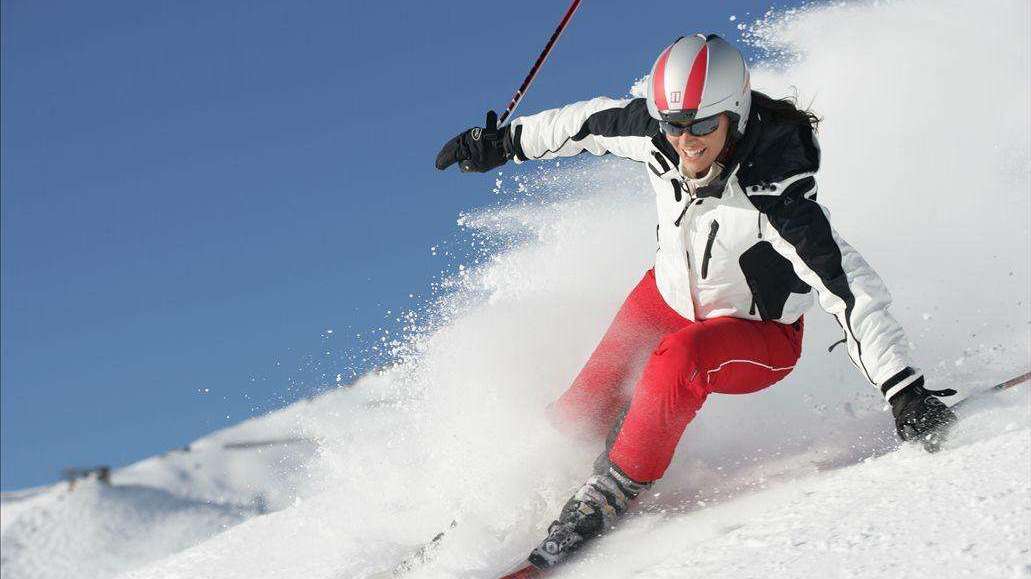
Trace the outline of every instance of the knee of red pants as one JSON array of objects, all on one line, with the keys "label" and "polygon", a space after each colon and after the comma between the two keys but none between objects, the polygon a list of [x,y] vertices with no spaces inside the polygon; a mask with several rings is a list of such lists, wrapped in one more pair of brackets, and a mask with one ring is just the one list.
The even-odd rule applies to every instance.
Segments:
[{"label": "knee of red pants", "polygon": [[672,459],[673,454],[686,425],[692,420],[708,395],[706,375],[700,371],[701,346],[694,332],[682,331],[664,338],[652,355],[636,388],[630,408],[609,454],[610,461],[635,480],[647,482],[661,478]]},{"label": "knee of red pants", "polygon": [[693,324],[687,328],[664,337],[653,352],[647,363],[642,377],[634,391],[642,387],[652,388],[656,387],[669,389],[673,388],[695,390],[704,386],[705,375],[701,375],[703,351],[704,346],[699,338],[699,325]]}]

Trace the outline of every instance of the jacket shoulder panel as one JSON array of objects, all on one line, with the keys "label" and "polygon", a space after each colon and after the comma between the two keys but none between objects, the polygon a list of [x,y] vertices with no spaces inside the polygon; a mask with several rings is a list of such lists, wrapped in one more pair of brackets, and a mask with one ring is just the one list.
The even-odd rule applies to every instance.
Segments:
[{"label": "jacket shoulder panel", "polygon": [[589,116],[580,129],[571,139],[578,142],[591,135],[606,137],[653,137],[659,133],[658,122],[649,115],[645,99],[637,98],[628,102],[625,106],[606,109],[594,113]]},{"label": "jacket shoulder panel", "polygon": [[757,114],[758,126],[754,128],[760,132],[754,147],[742,161],[738,174],[739,183],[744,187],[755,185],[775,183],[801,173],[815,173],[820,167],[820,150],[812,128],[808,124],[792,123],[764,119],[762,109]]}]

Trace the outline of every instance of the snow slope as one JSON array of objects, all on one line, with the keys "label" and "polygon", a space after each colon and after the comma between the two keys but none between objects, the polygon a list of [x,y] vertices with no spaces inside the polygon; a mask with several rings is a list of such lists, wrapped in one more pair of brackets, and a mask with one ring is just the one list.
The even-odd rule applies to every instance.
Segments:
[{"label": "snow slope", "polygon": [[249,518],[290,505],[297,498],[310,492],[318,473],[306,466],[316,447],[316,433],[302,428],[308,413],[326,414],[319,406],[332,403],[331,396],[300,402],[280,411],[211,434],[189,445],[111,472],[111,487],[94,480],[79,480],[72,491],[66,483],[3,494],[0,503],[0,570],[5,578],[110,577],[189,547]]},{"label": "snow slope", "polygon": [[[534,545],[571,490],[582,481],[601,444],[572,442],[551,429],[542,410],[573,378],[626,293],[648,266],[654,250],[654,210],[643,169],[623,160],[586,158],[546,164],[528,176],[498,175],[504,205],[459,219],[484,255],[446,280],[440,301],[421,321],[433,330],[397,346],[398,365],[322,397],[291,417],[290,435],[318,441],[314,454],[280,449],[296,474],[276,495],[275,512],[249,519],[199,544],[124,574],[137,579],[184,577],[364,577],[388,569],[455,520],[431,560],[411,575],[428,577],[491,577]],[[1029,188],[1029,6],[1025,0],[997,0],[975,6],[956,0],[912,0],[826,5],[771,16],[745,30],[748,38],[770,50],[770,58],[753,72],[753,85],[778,96],[793,88],[823,116],[820,200],[829,206],[839,231],[879,270],[896,297],[895,313],[906,327],[931,387],[951,386],[966,394],[1026,370],[1031,363]],[[1031,404],[1026,387],[963,409],[967,417],[939,455],[898,447],[884,403],[840,352],[825,353],[841,332],[829,317],[814,311],[807,319],[806,356],[787,380],[754,396],[713,396],[685,434],[672,467],[623,525],[557,574],[565,577],[802,576],[1027,576],[1031,567]],[[237,485],[232,473],[205,481],[209,500],[223,484],[239,497],[265,485],[260,470]],[[154,485],[172,485],[171,471]]]},{"label": "snow slope", "polygon": [[109,487],[91,481],[80,485],[70,494],[58,489],[35,501],[31,508],[25,508],[5,529],[2,543],[4,576],[19,577],[92,577],[109,576],[193,545],[247,518],[250,508],[188,499],[151,487],[132,485]]}]

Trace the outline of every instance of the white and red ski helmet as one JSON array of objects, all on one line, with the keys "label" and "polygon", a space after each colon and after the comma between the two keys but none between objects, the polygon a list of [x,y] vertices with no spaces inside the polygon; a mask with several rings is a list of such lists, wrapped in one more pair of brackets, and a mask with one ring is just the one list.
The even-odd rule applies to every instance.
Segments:
[{"label": "white and red ski helmet", "polygon": [[736,136],[743,135],[747,123],[751,101],[749,72],[743,57],[736,47],[715,35],[696,34],[679,38],[662,52],[652,67],[646,93],[648,111],[653,118],[662,121],[684,123],[726,112],[736,124]]}]

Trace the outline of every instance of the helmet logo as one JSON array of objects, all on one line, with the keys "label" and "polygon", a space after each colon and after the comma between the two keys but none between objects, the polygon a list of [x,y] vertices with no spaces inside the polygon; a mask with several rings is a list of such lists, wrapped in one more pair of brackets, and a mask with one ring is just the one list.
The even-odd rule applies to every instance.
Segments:
[{"label": "helmet logo", "polygon": [[681,101],[682,92],[680,91],[675,91],[670,94],[670,102],[673,103],[680,103]]},{"label": "helmet logo", "polygon": [[471,136],[474,141],[478,141],[480,138],[482,131],[482,129],[478,127],[474,128],[473,128],[471,132]]}]

